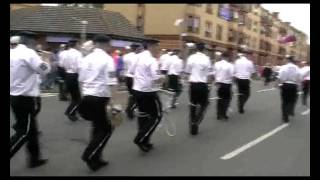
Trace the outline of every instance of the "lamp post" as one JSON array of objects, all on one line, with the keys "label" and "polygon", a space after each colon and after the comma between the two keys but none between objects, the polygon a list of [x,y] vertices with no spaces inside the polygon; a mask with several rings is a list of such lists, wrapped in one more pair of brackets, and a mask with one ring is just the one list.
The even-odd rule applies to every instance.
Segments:
[{"label": "lamp post", "polygon": [[84,21],[86,20],[82,21],[81,22],[82,26],[83,25],[81,36],[81,41],[82,43],[85,42],[86,38],[86,32],[88,21]]},{"label": "lamp post", "polygon": [[71,19],[75,20],[80,21],[81,25],[82,23],[81,35],[80,33],[81,43],[84,43],[86,39],[86,31],[88,23],[88,21],[80,19],[81,18],[72,17]]}]

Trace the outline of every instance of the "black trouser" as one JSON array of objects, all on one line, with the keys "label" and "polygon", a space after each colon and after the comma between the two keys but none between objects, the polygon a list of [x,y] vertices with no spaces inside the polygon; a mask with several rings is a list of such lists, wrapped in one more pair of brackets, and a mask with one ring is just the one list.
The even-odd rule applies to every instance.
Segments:
[{"label": "black trouser", "polygon": [[162,105],[160,101],[159,97],[156,92],[146,92],[134,91],[135,96],[137,103],[139,111],[138,124],[138,132],[134,140],[134,142],[138,144],[142,144],[149,143],[151,135],[152,135],[155,129],[160,122],[162,117]]},{"label": "black trouser", "polygon": [[297,86],[296,84],[284,83],[283,84],[281,88],[282,109],[282,114],[283,120],[288,120],[288,118],[290,114],[293,115],[294,113],[295,106],[297,99]]},{"label": "black trouser", "polygon": [[95,161],[101,159],[102,152],[112,133],[112,127],[111,122],[108,118],[106,110],[106,106],[109,102],[109,98],[105,97],[88,96],[84,96],[79,107],[79,113],[84,119],[92,122],[92,128],[90,141],[82,156],[83,159],[87,161]]},{"label": "black trouser", "polygon": [[16,121],[13,127],[15,133],[10,139],[10,160],[14,156],[17,151],[21,148],[23,144],[27,142],[27,146],[26,147],[28,152],[30,156],[30,163],[37,161],[40,157],[40,153],[38,135],[38,129],[36,119],[36,117],[40,110],[40,97],[34,98],[36,97],[18,96],[10,96],[10,102]]},{"label": "black trouser", "polygon": [[218,87],[217,92],[218,97],[217,106],[217,116],[220,117],[225,117],[227,115],[227,111],[231,101],[232,97],[232,85],[230,84],[221,83],[217,83]]},{"label": "black trouser", "polygon": [[59,81],[58,79],[59,93],[59,99],[67,99],[67,91],[65,79],[66,73],[64,69],[65,68],[59,67],[58,68],[58,73],[59,79],[58,77]]},{"label": "black trouser", "polygon": [[161,74],[164,75],[165,75],[165,79],[162,85],[163,90],[164,89],[167,89],[168,87],[168,76],[167,75],[168,71],[166,70],[160,70]]},{"label": "black trouser", "polygon": [[309,95],[310,87],[310,80],[304,80],[302,84],[303,95],[302,98],[302,103],[303,105],[307,105],[307,99]]},{"label": "black trouser", "polygon": [[248,79],[241,79],[237,78],[236,81],[238,89],[239,96],[238,97],[238,106],[239,110],[243,110],[244,106],[248,99],[250,95],[250,80]]},{"label": "black trouser", "polygon": [[131,77],[126,77],[126,82],[127,88],[129,93],[127,106],[126,111],[127,115],[131,117],[133,116],[133,112],[137,105],[136,104],[136,100],[135,100],[132,88],[133,84],[133,78]]},{"label": "black trouser", "polygon": [[69,105],[67,109],[66,110],[65,114],[71,116],[75,116],[80,102],[81,101],[81,97],[78,80],[78,74],[76,73],[66,73],[66,82],[67,88],[71,96],[71,100]]},{"label": "black trouser", "polygon": [[271,81],[271,75],[267,75],[266,74],[265,79],[264,85],[267,86]]},{"label": "black trouser", "polygon": [[208,105],[209,105],[209,99],[208,101],[209,92],[208,85],[205,83],[190,83],[189,95],[190,99],[190,111],[189,118],[190,116],[189,123],[191,125],[195,124],[199,125],[203,118]]},{"label": "black trouser", "polygon": [[174,94],[171,104],[173,106],[174,106],[177,100],[177,99],[181,93],[182,91],[180,80],[179,76],[177,75],[168,75],[168,77],[169,89],[173,90],[175,92],[175,96]]}]

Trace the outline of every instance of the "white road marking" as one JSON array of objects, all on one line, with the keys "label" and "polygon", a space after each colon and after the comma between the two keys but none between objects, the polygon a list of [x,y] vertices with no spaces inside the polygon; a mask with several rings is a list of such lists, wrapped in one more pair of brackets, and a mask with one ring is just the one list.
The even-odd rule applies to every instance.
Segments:
[{"label": "white road marking", "polygon": [[238,155],[244,151],[256,145],[269,137],[270,137],[275,134],[289,125],[290,124],[286,123],[282,125],[267,133],[248,143],[233,151],[227,154],[220,158],[221,159],[223,160],[227,160],[232,158]]},{"label": "white road marking", "polygon": [[275,90],[277,88],[271,88],[269,89],[264,89],[256,91],[257,92],[262,92]]},{"label": "white road marking", "polygon": [[57,93],[41,93],[40,97],[49,97],[56,96],[59,94]]},{"label": "white road marking", "polygon": [[301,113],[301,115],[306,115],[310,113],[310,109],[307,110]]},{"label": "white road marking", "polygon": [[118,91],[115,93],[119,94],[123,94],[129,92],[126,90],[124,91]]},{"label": "white road marking", "polygon": [[220,98],[218,97],[214,97],[210,98],[210,100],[215,100]]}]

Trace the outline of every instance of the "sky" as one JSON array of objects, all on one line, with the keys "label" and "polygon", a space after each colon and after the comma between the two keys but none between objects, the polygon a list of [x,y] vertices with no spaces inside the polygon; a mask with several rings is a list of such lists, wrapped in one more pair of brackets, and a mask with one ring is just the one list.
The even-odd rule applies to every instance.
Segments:
[{"label": "sky", "polygon": [[262,4],[262,8],[263,7],[271,12],[279,12],[279,17],[281,20],[291,22],[291,25],[301,31],[307,34],[308,38],[308,42],[310,45],[310,4]]},{"label": "sky", "polygon": [[[279,12],[279,17],[281,20],[291,22],[291,25],[303,32],[307,34],[308,38],[308,42],[310,45],[310,4],[291,4],[287,3],[289,4],[262,4],[263,7],[271,12]],[[58,4],[52,4],[51,5],[56,6]],[[42,4],[45,5],[49,5],[51,4]]]}]

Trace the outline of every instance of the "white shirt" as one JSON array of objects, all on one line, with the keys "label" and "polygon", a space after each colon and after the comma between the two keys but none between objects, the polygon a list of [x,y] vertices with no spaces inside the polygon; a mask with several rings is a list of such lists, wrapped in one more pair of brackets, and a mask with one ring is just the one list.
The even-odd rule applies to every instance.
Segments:
[{"label": "white shirt", "polygon": [[171,58],[170,63],[168,69],[168,75],[180,75],[183,70],[183,60],[178,57],[177,55],[174,55],[169,58]]},{"label": "white shirt", "polygon": [[111,97],[111,93],[110,90],[109,85],[114,85],[113,77],[115,77],[115,69],[114,62],[111,56],[101,49],[95,48],[92,53],[89,54],[80,61],[78,70],[79,74],[78,80],[80,84],[82,95],[86,96],[87,95],[95,96],[100,97]]},{"label": "white shirt", "polygon": [[19,44],[16,48],[10,51],[10,95],[17,96],[21,95],[22,96],[26,96],[37,97],[40,95],[39,82],[39,78],[40,78],[39,74],[44,75],[50,72],[50,65],[47,63],[41,60],[40,56],[32,49],[29,48],[22,44]]},{"label": "white shirt", "polygon": [[231,84],[233,79],[234,71],[234,65],[229,62],[225,61],[227,60],[222,59],[214,64],[214,68],[213,69],[215,77],[215,81],[218,82],[227,84]]},{"label": "white shirt", "polygon": [[301,76],[300,72],[299,67],[294,64],[289,62],[288,64],[281,66],[281,68],[279,72],[279,78],[282,82],[295,84],[299,84],[301,81]]},{"label": "white shirt", "polygon": [[212,74],[212,66],[210,60],[208,56],[200,52],[197,52],[197,53],[190,55],[188,59],[187,60],[185,72],[190,74],[189,78],[189,82],[200,82],[207,83],[207,76]]},{"label": "white shirt", "polygon": [[255,68],[252,62],[245,57],[243,56],[240,57],[240,58],[235,61],[234,66],[234,76],[240,79],[250,79],[251,75],[255,72]]},{"label": "white shirt", "polygon": [[303,80],[310,80],[310,66],[305,66],[301,68],[300,71],[301,75]]},{"label": "white shirt", "polygon": [[124,66],[125,72],[125,76],[129,77],[133,77],[133,75],[129,73],[129,71],[135,63],[137,59],[137,54],[133,52],[131,52],[123,56]]},{"label": "white shirt", "polygon": [[157,61],[148,50],[146,50],[139,54],[136,63],[131,67],[133,68],[129,71],[133,73],[134,77],[133,89],[137,91],[146,92],[153,92],[158,90],[158,88],[155,83],[154,81],[160,78],[158,62]]},{"label": "white shirt", "polygon": [[166,53],[167,54],[165,54],[160,57],[160,62],[159,60],[161,70],[165,70],[168,71],[169,65],[171,60],[171,56],[170,55]]},{"label": "white shirt", "polygon": [[58,54],[58,63],[59,67],[62,67],[62,63],[65,53],[66,55],[67,50],[62,50],[64,51],[60,51]]},{"label": "white shirt", "polygon": [[81,52],[73,48],[69,48],[61,57],[62,57],[60,64],[61,62],[62,67],[64,67],[67,73],[77,73],[78,66],[80,61],[82,57],[82,56]]}]

